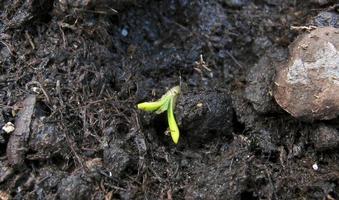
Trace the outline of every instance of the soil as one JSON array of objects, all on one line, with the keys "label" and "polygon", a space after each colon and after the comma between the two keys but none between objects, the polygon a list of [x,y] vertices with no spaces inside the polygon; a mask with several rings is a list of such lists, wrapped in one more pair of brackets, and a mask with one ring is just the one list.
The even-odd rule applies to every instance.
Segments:
[{"label": "soil", "polygon": [[[312,26],[332,26],[339,29],[339,7],[332,1],[241,0],[237,1],[221,0],[202,1],[173,0],[158,1],[152,0],[133,1],[129,0],[78,0],[74,1],[58,0],[2,0],[0,6],[0,127],[11,121],[17,128],[10,134],[1,129],[0,140],[0,199],[244,199],[339,199],[339,120],[305,122],[295,119],[279,107],[272,97],[273,79],[276,67],[288,57],[288,47],[298,35]],[[155,100],[175,85],[180,85],[182,90],[175,112],[181,132],[179,144],[175,145],[166,133],[167,123],[166,117],[136,110],[136,103]]]}]

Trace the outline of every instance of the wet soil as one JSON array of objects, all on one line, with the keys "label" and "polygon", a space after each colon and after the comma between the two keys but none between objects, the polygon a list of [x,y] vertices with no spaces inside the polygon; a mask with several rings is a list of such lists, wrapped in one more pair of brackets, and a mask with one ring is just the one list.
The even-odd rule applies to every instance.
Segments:
[{"label": "wet soil", "polygon": [[[288,57],[288,47],[300,32],[306,31],[309,26],[328,26],[339,27],[339,10],[334,1],[243,0],[239,1],[220,0],[204,1],[171,0],[159,1],[149,0],[137,1],[123,0],[109,1],[75,0],[5,0],[0,2],[0,124],[1,128],[8,122],[15,124],[16,130],[10,134],[1,129],[0,140],[0,199],[255,199],[339,199],[339,120],[306,122],[295,119],[279,107],[272,97],[273,79],[276,67]],[[165,115],[155,115],[136,110],[136,103],[155,100],[175,85],[181,85],[182,93],[177,102],[176,115],[181,133],[179,144],[174,145],[167,133],[167,121]]]}]

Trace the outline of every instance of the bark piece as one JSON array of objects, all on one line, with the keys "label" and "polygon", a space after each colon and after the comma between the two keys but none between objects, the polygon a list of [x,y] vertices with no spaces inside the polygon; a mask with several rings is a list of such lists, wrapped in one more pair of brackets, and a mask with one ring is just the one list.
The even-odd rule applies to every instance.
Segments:
[{"label": "bark piece", "polygon": [[18,114],[18,116],[15,121],[15,125],[16,127],[15,131],[12,133],[7,146],[7,154],[8,160],[10,165],[14,167],[18,167],[22,166],[24,162],[24,158],[26,151],[27,140],[28,140],[30,132],[30,126],[32,119],[36,102],[36,96],[34,95],[29,95],[22,103],[22,108]]}]

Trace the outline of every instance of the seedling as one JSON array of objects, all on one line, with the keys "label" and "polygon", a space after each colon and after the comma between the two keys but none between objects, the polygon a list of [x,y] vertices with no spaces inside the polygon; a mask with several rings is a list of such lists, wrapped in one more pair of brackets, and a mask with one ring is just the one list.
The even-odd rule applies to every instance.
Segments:
[{"label": "seedling", "polygon": [[177,144],[178,142],[180,133],[175,119],[174,112],[175,105],[177,97],[180,93],[181,89],[180,90],[180,86],[175,86],[164,94],[160,99],[154,102],[147,102],[141,103],[137,105],[138,109],[151,112],[155,112],[157,114],[163,113],[163,112],[167,111],[168,124],[169,126],[171,136],[174,143]]}]

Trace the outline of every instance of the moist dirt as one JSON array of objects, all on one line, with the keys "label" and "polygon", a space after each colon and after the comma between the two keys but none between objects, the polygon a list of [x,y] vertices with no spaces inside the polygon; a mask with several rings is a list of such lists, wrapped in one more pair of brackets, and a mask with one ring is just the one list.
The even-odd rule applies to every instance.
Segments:
[{"label": "moist dirt", "polygon": [[[2,0],[0,7],[0,127],[11,121],[16,126],[13,133],[0,132],[0,199],[244,199],[339,199],[339,120],[305,122],[294,118],[277,105],[272,94],[276,68],[288,58],[288,47],[298,35],[315,26],[331,26],[339,29],[339,7],[332,1],[241,0],[237,1],[221,0],[202,1],[170,0],[159,1],[151,0],[134,1],[126,0],[77,0],[73,1],[57,0]],[[180,85],[182,92],[177,101],[175,113],[181,133],[178,145],[173,144],[167,130],[167,120],[165,115],[156,115],[137,110],[135,104],[157,99],[175,85]]]}]

